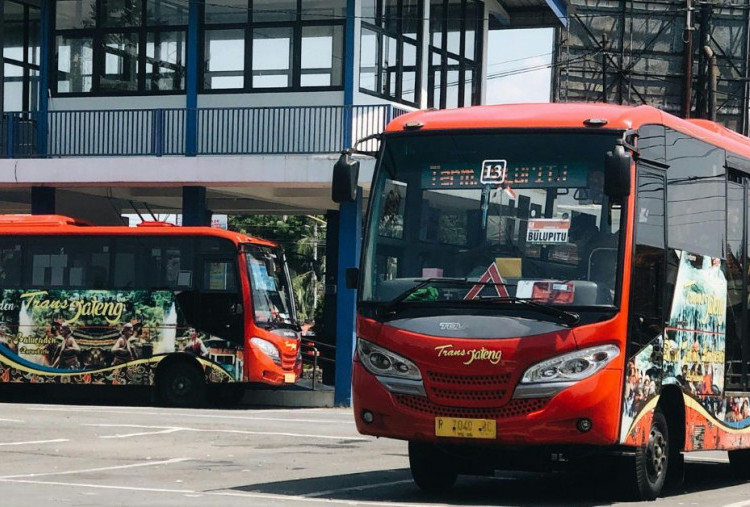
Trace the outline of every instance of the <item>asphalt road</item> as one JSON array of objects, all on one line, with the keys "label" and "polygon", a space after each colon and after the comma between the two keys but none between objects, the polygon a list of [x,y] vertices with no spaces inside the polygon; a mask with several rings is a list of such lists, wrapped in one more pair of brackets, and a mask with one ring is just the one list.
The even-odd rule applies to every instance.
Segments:
[{"label": "asphalt road", "polygon": [[[617,505],[621,500],[609,481],[573,473],[540,474],[502,473],[493,478],[460,477],[452,494],[441,498],[425,498],[411,481],[405,443],[358,435],[349,409],[170,409],[130,402],[114,405],[101,399],[89,405],[67,400],[65,404],[49,404],[49,393],[0,400],[0,465],[0,506],[56,505],[97,506],[129,506],[284,505],[295,506],[323,504],[344,505]],[[686,466],[687,485],[679,492],[660,499],[651,505],[683,505],[750,506],[750,485],[731,478],[725,452],[691,454]]]}]

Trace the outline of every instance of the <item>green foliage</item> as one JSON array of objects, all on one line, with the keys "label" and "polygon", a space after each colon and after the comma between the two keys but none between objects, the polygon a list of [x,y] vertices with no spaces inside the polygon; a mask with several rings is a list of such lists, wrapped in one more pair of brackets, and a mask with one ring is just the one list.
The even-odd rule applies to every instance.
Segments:
[{"label": "green foliage", "polygon": [[229,216],[228,221],[228,229],[276,242],[284,248],[289,266],[299,321],[313,320],[316,304],[322,301],[323,279],[325,267],[325,255],[326,229],[323,216],[261,215],[245,215],[241,216]]}]

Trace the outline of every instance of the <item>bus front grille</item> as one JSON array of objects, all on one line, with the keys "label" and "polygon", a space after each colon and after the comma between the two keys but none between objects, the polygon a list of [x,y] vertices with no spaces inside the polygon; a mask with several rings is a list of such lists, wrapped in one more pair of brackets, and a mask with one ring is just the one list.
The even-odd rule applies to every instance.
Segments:
[{"label": "bus front grille", "polygon": [[398,394],[394,396],[397,402],[404,407],[411,410],[435,416],[465,418],[479,418],[498,419],[522,416],[540,410],[545,407],[550,398],[512,400],[504,406],[495,408],[459,407],[451,407],[435,404],[426,398],[419,396]]}]

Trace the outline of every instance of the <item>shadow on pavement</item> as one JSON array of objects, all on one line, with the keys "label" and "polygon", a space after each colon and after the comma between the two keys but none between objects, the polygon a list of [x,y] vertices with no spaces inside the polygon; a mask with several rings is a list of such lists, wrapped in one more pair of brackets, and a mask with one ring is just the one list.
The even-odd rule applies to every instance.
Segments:
[{"label": "shadow on pavement", "polygon": [[[527,472],[500,472],[494,477],[460,476],[453,490],[441,496],[429,496],[420,491],[412,481],[408,468],[331,476],[239,486],[233,489],[240,491],[351,502],[382,502],[465,505],[507,505],[511,506],[544,505],[588,506],[609,504],[629,501],[628,496],[617,486],[620,478],[615,466],[594,475],[574,472],[531,473]],[[661,496],[673,498],[678,495],[715,490],[743,484],[732,476],[728,463],[700,462],[686,462],[685,473],[685,485]]]}]

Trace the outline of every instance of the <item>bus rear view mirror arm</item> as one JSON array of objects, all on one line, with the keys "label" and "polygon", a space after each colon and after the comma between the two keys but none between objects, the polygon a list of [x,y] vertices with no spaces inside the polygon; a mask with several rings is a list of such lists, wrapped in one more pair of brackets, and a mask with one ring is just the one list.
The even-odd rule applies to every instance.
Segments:
[{"label": "bus rear view mirror arm", "polygon": [[632,158],[630,153],[626,151],[621,140],[618,140],[614,150],[606,153],[605,158],[605,175],[604,188],[605,194],[611,198],[622,198],[630,195],[630,188],[631,178],[630,173]]}]

